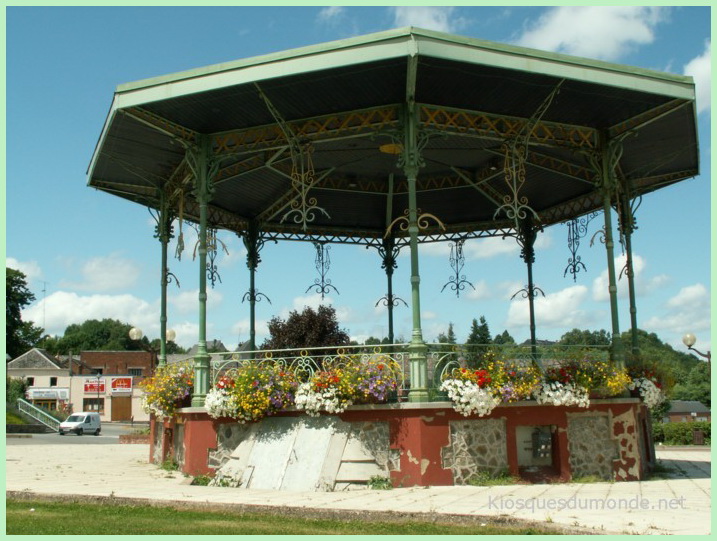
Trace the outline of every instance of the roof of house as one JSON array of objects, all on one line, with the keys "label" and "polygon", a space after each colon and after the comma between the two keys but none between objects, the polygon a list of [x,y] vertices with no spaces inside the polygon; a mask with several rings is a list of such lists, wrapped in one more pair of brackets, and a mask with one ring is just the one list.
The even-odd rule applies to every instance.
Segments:
[{"label": "roof of house", "polygon": [[63,368],[60,362],[47,352],[46,350],[38,348],[33,348],[6,364],[8,368],[52,368],[59,369]]},{"label": "roof of house", "polygon": [[710,413],[710,409],[698,401],[694,401],[672,400],[670,403],[670,408],[669,413]]}]

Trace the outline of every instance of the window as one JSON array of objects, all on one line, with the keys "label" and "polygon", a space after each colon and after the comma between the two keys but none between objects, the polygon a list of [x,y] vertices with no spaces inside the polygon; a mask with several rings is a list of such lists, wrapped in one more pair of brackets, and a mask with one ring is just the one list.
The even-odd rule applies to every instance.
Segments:
[{"label": "window", "polygon": [[96,374],[102,375],[103,373],[103,368],[93,367],[92,366],[93,373]]},{"label": "window", "polygon": [[28,387],[34,386],[34,377],[28,377],[26,378],[27,386],[30,386]]},{"label": "window", "polygon": [[83,411],[90,412],[97,412],[101,414],[104,413],[104,398],[96,399],[98,398],[84,398],[83,401]]},{"label": "window", "polygon": [[57,377],[50,377],[50,387],[54,387],[57,386]]},{"label": "window", "polygon": [[128,374],[131,376],[137,376],[141,377],[142,375],[142,368],[129,368],[128,370]]}]

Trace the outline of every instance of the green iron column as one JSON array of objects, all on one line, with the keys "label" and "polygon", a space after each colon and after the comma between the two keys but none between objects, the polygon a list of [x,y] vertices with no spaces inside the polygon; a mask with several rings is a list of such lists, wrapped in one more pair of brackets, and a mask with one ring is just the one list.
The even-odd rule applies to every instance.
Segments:
[{"label": "green iron column", "polygon": [[388,310],[388,337],[390,345],[394,343],[393,309],[399,302],[405,302],[393,294],[392,277],[397,265],[396,258],[397,260],[398,251],[395,246],[395,238],[391,235],[384,238],[382,246],[378,250],[382,258],[382,267],[385,271],[387,278],[387,295],[377,302],[376,307],[382,300]]},{"label": "green iron column", "polygon": [[620,212],[619,219],[620,229],[623,235],[626,257],[625,272],[628,282],[630,310],[631,328],[631,354],[635,357],[639,356],[639,352],[637,326],[637,320],[636,297],[634,279],[634,271],[631,239],[633,231],[637,228],[635,222],[634,215],[626,194],[622,194],[621,199]]},{"label": "green iron column", "polygon": [[192,396],[192,407],[202,407],[209,388],[209,375],[210,356],[207,351],[206,338],[207,272],[207,235],[208,205],[211,195],[211,175],[210,170],[208,137],[201,137],[199,146],[192,154],[192,162],[195,175],[195,187],[194,194],[199,206],[199,237],[198,241],[199,269],[199,316],[198,349],[194,359],[194,392]]},{"label": "green iron column", "polygon": [[420,296],[420,282],[418,248],[418,232],[419,232],[416,185],[418,172],[420,165],[420,159],[417,138],[417,121],[414,104],[409,102],[405,119],[404,133],[403,166],[408,185],[409,195],[408,230],[410,242],[412,312],[413,325],[411,342],[409,346],[410,374],[410,383],[411,387],[408,398],[412,402],[428,401],[427,347],[423,339],[421,327]]},{"label": "green iron column", "polygon": [[619,326],[616,276],[614,258],[614,248],[611,200],[616,191],[615,168],[619,159],[621,145],[617,142],[605,141],[601,151],[600,162],[601,168],[599,172],[602,183],[605,242],[607,257],[609,288],[609,295],[611,310],[612,332],[611,358],[619,366],[625,365]]},{"label": "green iron column", "polygon": [[242,235],[242,239],[247,251],[247,266],[250,272],[249,279],[249,291],[244,295],[244,300],[249,300],[250,306],[250,329],[249,333],[250,351],[256,351],[256,327],[255,308],[258,295],[255,284],[255,273],[260,261],[259,252],[263,243],[259,236],[259,227],[253,219],[249,224],[247,231]]},{"label": "green iron column", "polygon": [[536,294],[542,291],[534,285],[532,267],[535,260],[534,244],[537,236],[537,229],[534,223],[532,213],[526,213],[526,217],[520,221],[518,234],[521,245],[521,257],[527,265],[528,283],[526,293],[529,305],[530,336],[531,348],[531,356],[534,364],[540,368],[541,366],[538,357],[536,343],[536,331],[534,301]]},{"label": "green iron column", "polygon": [[169,282],[169,272],[167,264],[167,253],[168,243],[171,237],[172,219],[166,195],[163,190],[160,190],[160,207],[157,226],[157,236],[161,244],[161,269],[160,284],[161,288],[160,307],[160,349],[158,363],[160,367],[166,365],[166,341],[167,319],[167,286]]}]

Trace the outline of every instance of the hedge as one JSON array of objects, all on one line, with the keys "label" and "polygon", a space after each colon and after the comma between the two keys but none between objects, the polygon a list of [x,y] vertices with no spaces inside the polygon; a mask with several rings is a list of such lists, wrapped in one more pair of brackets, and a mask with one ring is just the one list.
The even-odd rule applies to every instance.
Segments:
[{"label": "hedge", "polygon": [[698,421],[694,422],[681,422],[659,423],[653,423],[652,427],[653,431],[653,438],[655,442],[663,442],[669,445],[689,445],[693,444],[693,430],[701,430],[704,434],[705,442],[708,443],[711,439],[711,422],[705,421]]}]

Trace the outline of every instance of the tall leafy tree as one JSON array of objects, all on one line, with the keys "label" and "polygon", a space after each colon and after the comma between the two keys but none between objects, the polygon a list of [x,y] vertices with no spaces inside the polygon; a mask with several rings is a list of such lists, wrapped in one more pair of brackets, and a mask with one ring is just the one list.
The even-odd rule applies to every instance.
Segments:
[{"label": "tall leafy tree", "polygon": [[6,351],[12,360],[38,344],[44,329],[35,326],[32,322],[23,322],[21,312],[23,308],[30,305],[35,299],[34,295],[28,288],[25,274],[18,270],[6,267]]},{"label": "tall leafy tree", "polygon": [[501,334],[497,334],[493,339],[493,343],[502,345],[509,344],[514,344],[516,343],[513,337],[509,333],[506,328]]},{"label": "tall leafy tree", "polygon": [[606,330],[602,329],[598,331],[582,330],[575,328],[562,335],[558,343],[562,345],[581,346],[606,346],[610,345],[611,341],[610,335]]},{"label": "tall leafy tree", "polygon": [[466,342],[469,360],[473,365],[477,364],[486,352],[487,352],[492,341],[488,324],[484,316],[480,316],[480,324],[477,319],[473,319],[470,333]]},{"label": "tall leafy tree", "polygon": [[142,338],[142,344],[132,340],[128,335],[132,325],[116,320],[107,318],[101,320],[93,319],[87,320],[82,323],[69,325],[65,330],[64,335],[58,339],[49,339],[44,342],[44,346],[52,353],[57,354],[78,353],[82,351],[110,351],[141,350],[149,347],[150,343],[146,336]]},{"label": "tall leafy tree", "polygon": [[301,313],[295,310],[291,312],[286,320],[276,316],[270,320],[268,325],[270,336],[262,345],[262,349],[286,349],[348,345],[350,341],[349,336],[346,331],[340,328],[334,307],[322,305],[316,310],[306,306]]}]

